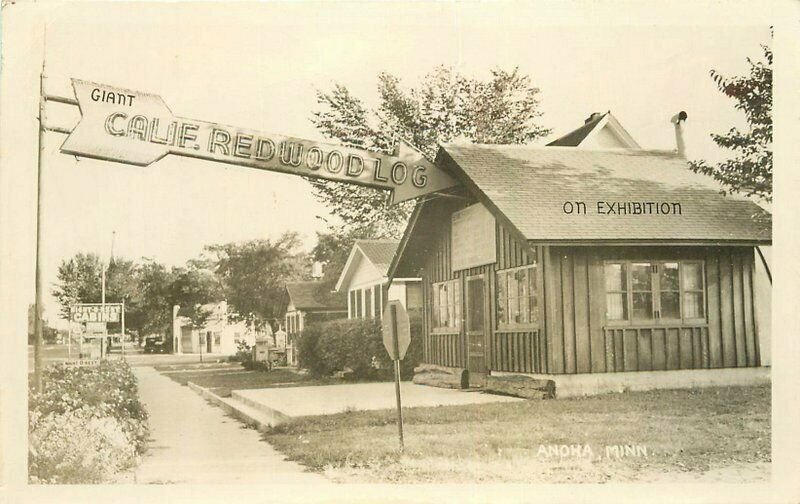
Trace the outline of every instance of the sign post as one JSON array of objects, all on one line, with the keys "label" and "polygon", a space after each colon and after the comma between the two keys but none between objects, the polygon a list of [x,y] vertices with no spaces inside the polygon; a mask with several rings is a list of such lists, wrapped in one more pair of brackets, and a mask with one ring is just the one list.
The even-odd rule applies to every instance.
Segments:
[{"label": "sign post", "polygon": [[123,297],[122,303],[121,320],[121,347],[122,359],[125,360],[125,302]]},{"label": "sign post", "polygon": [[400,387],[400,362],[403,358],[410,343],[410,326],[408,314],[399,300],[390,300],[384,310],[382,328],[384,345],[393,361],[395,384],[400,452],[404,452],[404,441],[402,407]]}]

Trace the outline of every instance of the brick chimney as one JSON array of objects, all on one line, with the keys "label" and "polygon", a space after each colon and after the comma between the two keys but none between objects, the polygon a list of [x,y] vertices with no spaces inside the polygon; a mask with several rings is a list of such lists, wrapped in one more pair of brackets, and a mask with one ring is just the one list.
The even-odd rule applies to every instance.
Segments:
[{"label": "brick chimney", "polygon": [[585,124],[587,124],[595,120],[595,119],[603,114],[599,112],[593,112],[589,117],[585,119]]}]

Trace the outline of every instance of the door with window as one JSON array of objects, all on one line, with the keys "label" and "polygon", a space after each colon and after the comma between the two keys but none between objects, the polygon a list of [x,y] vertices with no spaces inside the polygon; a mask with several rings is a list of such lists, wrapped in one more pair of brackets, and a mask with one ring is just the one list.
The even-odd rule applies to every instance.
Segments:
[{"label": "door with window", "polygon": [[465,314],[467,349],[467,368],[469,372],[469,386],[484,386],[486,377],[486,354],[485,354],[488,324],[488,305],[486,284],[484,275],[466,277]]}]

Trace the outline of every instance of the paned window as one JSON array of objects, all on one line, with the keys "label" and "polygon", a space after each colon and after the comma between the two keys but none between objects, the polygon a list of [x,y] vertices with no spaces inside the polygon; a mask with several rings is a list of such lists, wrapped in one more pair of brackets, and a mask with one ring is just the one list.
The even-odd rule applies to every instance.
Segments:
[{"label": "paned window", "polygon": [[687,321],[697,322],[705,319],[705,285],[703,263],[699,261],[668,261],[610,261],[605,263],[606,317],[608,321],[643,323],[658,321],[665,323]]},{"label": "paned window", "polygon": [[537,267],[533,265],[514,269],[497,271],[497,323],[498,329],[508,328],[516,326],[535,325],[539,322],[538,310],[537,281]]},{"label": "paned window", "polygon": [[461,324],[461,296],[460,281],[457,279],[444,282],[432,284],[432,328],[442,330],[460,330]]}]

